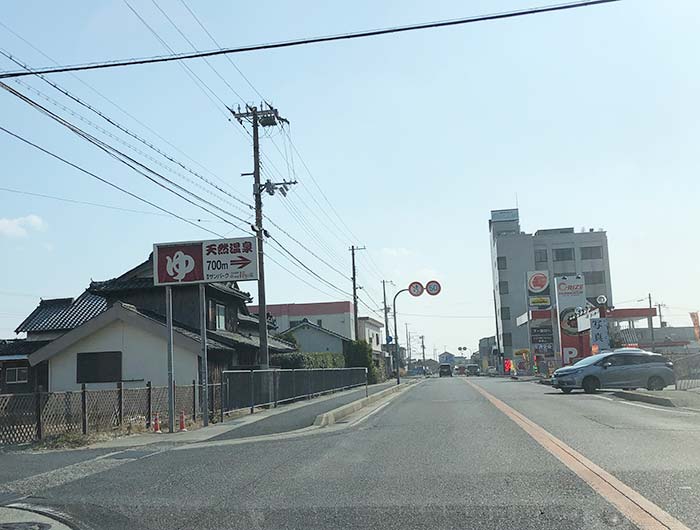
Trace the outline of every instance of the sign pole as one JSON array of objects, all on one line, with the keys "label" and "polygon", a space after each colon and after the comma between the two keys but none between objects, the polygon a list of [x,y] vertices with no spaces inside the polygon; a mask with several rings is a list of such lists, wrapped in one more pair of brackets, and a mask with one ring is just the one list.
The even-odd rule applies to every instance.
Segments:
[{"label": "sign pole", "polygon": [[168,385],[168,408],[169,416],[168,420],[169,432],[175,432],[174,372],[173,332],[172,305],[172,289],[169,285],[165,287],[166,305],[167,348]]},{"label": "sign pole", "polygon": [[209,402],[208,395],[208,366],[207,337],[206,333],[207,327],[206,295],[205,284],[199,284],[200,319],[201,345],[202,371],[201,369],[202,391],[202,397],[201,401],[204,405],[203,416],[203,426],[206,427],[209,423],[209,413],[208,406]]}]

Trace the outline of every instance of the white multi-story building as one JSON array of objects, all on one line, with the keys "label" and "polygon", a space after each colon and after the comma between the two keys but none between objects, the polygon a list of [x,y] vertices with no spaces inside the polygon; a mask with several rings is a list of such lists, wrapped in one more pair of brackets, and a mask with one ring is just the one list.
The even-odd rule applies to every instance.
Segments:
[{"label": "white multi-story building", "polygon": [[[529,349],[528,326],[516,326],[516,318],[527,311],[526,273],[535,270],[549,271],[550,281],[556,277],[581,275],[584,279],[586,297],[591,301],[603,293],[607,298],[608,304],[612,306],[612,295],[607,238],[606,232],[601,229],[577,232],[572,228],[561,228],[537,230],[534,234],[521,231],[518,209],[492,210],[489,222],[494,303],[497,327],[497,343],[506,358],[512,358],[514,350]],[[557,319],[553,318],[554,329],[555,351],[558,347],[557,332]]]}]

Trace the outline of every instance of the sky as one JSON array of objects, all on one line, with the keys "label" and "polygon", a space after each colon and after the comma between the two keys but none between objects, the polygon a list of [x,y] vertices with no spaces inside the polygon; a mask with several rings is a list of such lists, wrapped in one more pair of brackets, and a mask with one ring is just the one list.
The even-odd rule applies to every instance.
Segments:
[{"label": "sky", "polygon": [[[260,94],[291,122],[287,132],[266,128],[262,142],[264,178],[298,180],[288,197],[264,197],[266,215],[285,231],[267,223],[268,231],[326,284],[269,247],[267,269],[268,303],[298,303],[350,299],[350,245],[365,246],[357,255],[362,314],[381,318],[382,279],[389,280],[388,297],[412,281],[438,280],[444,289],[437,297],[400,295],[397,304],[402,344],[406,329],[425,336],[427,352],[477,347],[478,338],[494,334],[488,226],[489,210],[519,206],[522,230],[567,226],[605,229],[608,233],[613,293],[618,306],[633,306],[648,293],[665,305],[665,321],[690,326],[688,311],[700,309],[696,231],[699,223],[697,138],[700,132],[700,71],[697,67],[699,3],[692,1],[623,0],[617,3],[547,14],[395,35],[234,55],[186,62],[201,83],[178,62],[50,76],[51,80],[211,182],[217,189],[118,130],[39,79],[27,77],[7,84],[249,223],[252,212],[231,196],[252,204],[252,161],[250,135],[228,116],[223,106],[260,102]],[[0,132],[0,337],[15,337],[13,330],[42,298],[78,296],[92,281],[115,277],[146,259],[154,242],[210,239],[211,231],[232,237],[248,234],[155,185],[5,91],[0,91],[0,125],[161,207],[193,221],[193,225],[165,214]],[[39,50],[61,64],[158,55],[168,52],[128,5],[176,52],[193,50],[160,10],[159,6],[198,50],[216,47],[184,6],[189,7],[221,46],[229,47],[469,16],[546,5],[535,1],[457,1],[231,2],[119,0],[49,2],[5,1],[0,19],[0,48],[32,67],[53,65]],[[0,71],[18,68],[0,55]],[[81,204],[23,194],[16,191],[55,196]],[[255,295],[255,283],[240,286]]]}]

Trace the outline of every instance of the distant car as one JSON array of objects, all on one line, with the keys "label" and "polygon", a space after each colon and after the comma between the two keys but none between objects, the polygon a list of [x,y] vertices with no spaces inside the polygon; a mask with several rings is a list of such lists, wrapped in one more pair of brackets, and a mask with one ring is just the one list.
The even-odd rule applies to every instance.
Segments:
[{"label": "distant car", "polygon": [[478,365],[476,364],[469,364],[467,365],[466,366],[466,375],[471,376],[479,376],[480,374],[480,369]]},{"label": "distant car", "polygon": [[660,390],[676,381],[673,369],[673,363],[661,355],[634,348],[624,348],[586,357],[571,366],[564,367],[555,371],[552,377],[552,386],[559,389],[566,394],[575,389],[582,389],[587,393],[592,393],[599,389],[619,388],[628,389],[645,388],[649,390]]},{"label": "distant car", "polygon": [[466,370],[465,367],[466,366],[460,365],[459,366],[455,366],[454,371],[455,375],[465,375]]},{"label": "distant car", "polygon": [[442,363],[444,364],[440,364],[438,372],[439,373],[439,377],[443,377],[447,376],[452,377],[453,373],[452,372],[452,367],[451,365],[447,363]]},{"label": "distant car", "polygon": [[497,375],[497,372],[496,367],[492,366],[489,366],[487,370],[487,375],[491,377],[493,377]]}]

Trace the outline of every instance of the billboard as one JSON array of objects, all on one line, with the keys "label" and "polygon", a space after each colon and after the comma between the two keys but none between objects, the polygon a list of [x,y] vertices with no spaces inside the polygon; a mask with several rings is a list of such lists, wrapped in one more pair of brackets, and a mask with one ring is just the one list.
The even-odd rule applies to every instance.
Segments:
[{"label": "billboard", "polygon": [[693,324],[694,330],[694,332],[696,340],[700,342],[700,319],[698,315],[698,312],[690,312],[690,317]]},{"label": "billboard", "polygon": [[593,353],[598,353],[611,348],[609,333],[608,322],[607,318],[590,318],[590,338]]},{"label": "billboard", "polygon": [[559,334],[562,357],[562,363],[566,365],[571,364],[583,356],[584,346],[578,333],[577,318],[570,318],[577,316],[577,309],[586,308],[585,286],[583,278],[579,276],[573,277],[560,277],[555,279],[555,291],[559,324]]},{"label": "billboard", "polygon": [[[528,271],[526,278],[528,312],[531,316],[529,324],[530,351],[536,355],[554,359],[554,340],[551,316],[548,314],[552,304],[551,299],[550,277],[548,271]],[[541,318],[543,314],[547,314],[546,318]]]},{"label": "billboard", "polygon": [[518,208],[514,209],[492,210],[491,212],[491,221],[516,221],[519,219]]},{"label": "billboard", "polygon": [[203,283],[258,280],[257,240],[253,237],[154,244],[153,253],[154,285],[177,285]]}]

